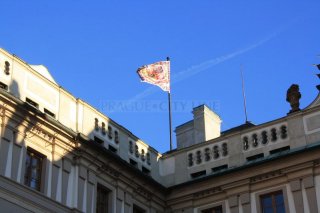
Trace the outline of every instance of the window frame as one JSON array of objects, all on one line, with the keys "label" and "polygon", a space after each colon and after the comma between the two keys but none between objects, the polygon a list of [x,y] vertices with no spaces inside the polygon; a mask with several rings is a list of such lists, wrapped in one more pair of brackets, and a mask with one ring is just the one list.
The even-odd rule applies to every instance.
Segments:
[{"label": "window frame", "polygon": [[222,207],[222,211],[223,213],[226,212],[226,208],[225,201],[221,201],[221,202],[212,203],[212,204],[205,205],[198,207],[196,212],[198,213],[202,213],[202,211],[209,210],[213,208],[219,207],[220,206]]},{"label": "window frame", "polygon": [[[44,192],[45,177],[46,171],[46,162],[47,158],[46,155],[45,155],[34,149],[30,147],[27,147],[26,150],[25,160],[24,163],[25,163],[24,168],[24,185],[35,190],[40,192]],[[41,165],[39,166],[40,170],[39,175],[39,183],[38,183],[36,188],[35,188],[31,186],[32,174],[32,167],[27,167],[27,157],[31,155],[28,154],[30,153],[35,156],[39,159],[41,160]]]},{"label": "window frame", "polygon": [[106,200],[107,206],[107,212],[111,212],[112,200],[112,190],[111,190],[103,184],[99,183],[97,183],[96,190],[96,197],[95,202],[96,200],[95,207],[95,212],[98,213],[98,194],[99,196],[98,190],[99,188],[105,191],[106,193],[107,191],[107,202]]},{"label": "window frame", "polygon": [[221,207],[221,213],[225,212],[223,210],[223,206],[222,205],[218,205],[213,207],[212,207],[201,210],[201,213],[212,213],[212,210],[217,210],[218,207],[220,209]]},{"label": "window frame", "polygon": [[132,212],[135,213],[136,213],[137,210],[138,212],[139,213],[146,213],[147,211],[139,205],[135,203],[133,203],[132,208]]},{"label": "window frame", "polygon": [[261,202],[261,198],[262,196],[270,194],[279,192],[281,191],[283,195],[285,211],[286,213],[290,212],[288,201],[287,189],[286,186],[279,186],[281,187],[277,187],[267,190],[261,191],[257,193],[255,193],[256,207],[257,213],[263,213],[262,208]]},{"label": "window frame", "polygon": [[282,190],[278,190],[280,191],[276,191],[265,194],[263,194],[259,196],[260,202],[261,211],[263,212],[263,199],[268,198],[266,197],[270,197],[272,202],[271,205],[271,206],[274,211],[274,207],[276,211],[278,211],[277,206],[275,202],[275,197],[278,195],[282,195],[283,201],[283,205],[285,210],[284,196]]}]

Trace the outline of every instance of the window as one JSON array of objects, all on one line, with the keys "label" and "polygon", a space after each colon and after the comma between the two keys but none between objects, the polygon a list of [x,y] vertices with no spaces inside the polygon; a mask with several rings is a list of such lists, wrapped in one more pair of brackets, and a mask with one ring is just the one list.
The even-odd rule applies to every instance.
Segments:
[{"label": "window", "polygon": [[283,154],[285,152],[289,152],[290,150],[290,146],[287,146],[283,147],[276,149],[270,151],[271,156],[273,154]]},{"label": "window", "polygon": [[145,213],[146,211],[136,205],[133,205],[133,213]]},{"label": "window", "polygon": [[26,98],[26,102],[32,106],[38,109],[39,107],[38,103],[37,103],[32,100],[28,98]]},{"label": "window", "polygon": [[41,189],[41,181],[45,157],[45,156],[30,148],[27,148],[27,152],[25,166],[25,179],[24,181],[25,185],[26,185],[36,190],[40,191]]},{"label": "window", "polygon": [[0,83],[0,88],[8,91],[8,86],[5,84],[1,82]]},{"label": "window", "polygon": [[191,177],[194,178],[198,178],[206,175],[206,170],[201,170],[203,171],[196,172],[191,174]]},{"label": "window", "polygon": [[103,140],[95,136],[94,137],[94,141],[100,144],[103,144],[105,142]]},{"label": "window", "polygon": [[142,166],[142,172],[147,175],[150,175],[150,170]]},{"label": "window", "polygon": [[131,159],[130,160],[130,164],[134,166],[134,167],[138,167],[138,166],[137,162]]},{"label": "window", "polygon": [[98,184],[97,187],[97,191],[96,208],[96,213],[108,213],[109,203],[109,198],[110,190],[109,190],[105,187],[100,184]]},{"label": "window", "polygon": [[284,197],[282,191],[278,191],[274,192],[266,194],[260,196],[261,210],[262,213],[285,213],[285,208]]},{"label": "window", "polygon": [[214,173],[223,171],[227,169],[228,169],[228,165],[226,164],[224,165],[223,165],[212,168],[212,172]]},{"label": "window", "polygon": [[44,109],[44,113],[47,114],[52,117],[55,118],[55,114],[45,108]]},{"label": "window", "polygon": [[264,157],[264,154],[262,153],[258,154],[245,158],[248,160],[246,161],[254,161],[260,159]]},{"label": "window", "polygon": [[114,153],[117,153],[117,149],[114,147],[110,145],[109,144],[108,149]]},{"label": "window", "polygon": [[222,213],[223,212],[222,207],[223,206],[217,206],[209,209],[203,210],[202,209],[201,213]]}]

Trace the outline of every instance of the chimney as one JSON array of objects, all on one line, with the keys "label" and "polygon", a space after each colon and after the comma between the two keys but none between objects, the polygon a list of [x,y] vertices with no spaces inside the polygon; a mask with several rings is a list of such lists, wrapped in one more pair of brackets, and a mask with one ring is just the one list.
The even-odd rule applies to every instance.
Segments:
[{"label": "chimney", "polygon": [[197,107],[196,106],[193,110],[194,124],[194,138],[195,144],[198,143],[206,141],[219,137],[221,133],[221,121],[220,117],[209,108],[205,105],[201,105]]},{"label": "chimney", "polygon": [[209,108],[205,105],[200,105],[200,106],[193,108],[193,120],[190,121],[177,127],[176,128],[175,133],[176,131],[177,147],[178,149],[190,146],[199,143],[203,142],[219,137],[221,132],[221,121],[220,117]]}]

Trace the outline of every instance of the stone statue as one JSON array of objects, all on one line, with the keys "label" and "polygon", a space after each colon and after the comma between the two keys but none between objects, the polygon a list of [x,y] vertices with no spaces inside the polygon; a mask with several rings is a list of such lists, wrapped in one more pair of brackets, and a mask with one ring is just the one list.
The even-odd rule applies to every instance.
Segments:
[{"label": "stone statue", "polygon": [[287,96],[286,101],[290,103],[291,109],[289,113],[292,113],[300,110],[299,105],[300,107],[300,103],[299,101],[301,97],[301,93],[299,91],[299,85],[293,83],[287,91]]}]

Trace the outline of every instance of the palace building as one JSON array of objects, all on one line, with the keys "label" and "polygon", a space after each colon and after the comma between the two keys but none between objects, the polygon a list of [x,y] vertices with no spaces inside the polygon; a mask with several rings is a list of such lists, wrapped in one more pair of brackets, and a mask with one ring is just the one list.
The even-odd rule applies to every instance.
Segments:
[{"label": "palace building", "polygon": [[284,117],[258,125],[248,122],[243,125],[221,132],[221,118],[204,104],[193,109],[193,120],[176,127],[177,149],[161,154],[128,130],[94,108],[84,101],[73,96],[55,82],[46,67],[31,65],[4,50],[0,49],[0,183],[0,202],[1,212],[56,212],[121,213],[258,213],[266,212],[309,213],[320,212],[320,94],[307,108],[299,109],[300,94],[298,85],[292,85],[287,92],[287,100],[291,105],[291,111]]}]

